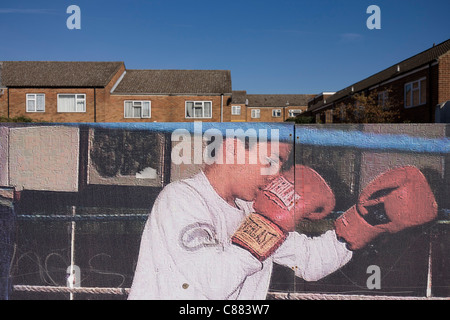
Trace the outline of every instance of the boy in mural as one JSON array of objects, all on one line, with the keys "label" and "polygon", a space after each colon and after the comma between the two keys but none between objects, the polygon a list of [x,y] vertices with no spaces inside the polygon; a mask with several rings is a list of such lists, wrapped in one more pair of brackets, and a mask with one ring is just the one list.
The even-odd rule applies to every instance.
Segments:
[{"label": "boy in mural", "polygon": [[[154,205],[143,232],[138,262],[129,299],[216,299],[265,299],[269,287],[273,263],[284,265],[294,270],[296,275],[308,281],[316,281],[339,269],[352,258],[352,250],[360,248],[382,232],[396,232],[408,226],[424,223],[435,217],[435,202],[426,201],[422,204],[408,196],[401,202],[408,190],[421,189],[427,193],[419,201],[426,199],[429,195],[426,182],[416,178],[418,173],[413,170],[400,170],[375,180],[361,198],[370,200],[372,205],[380,209],[379,204],[386,204],[385,221],[380,222],[366,221],[365,214],[374,212],[364,207],[364,203],[359,203],[342,215],[336,222],[336,230],[331,230],[316,238],[310,238],[295,231],[296,224],[303,219],[320,219],[328,215],[334,208],[335,200],[333,192],[322,177],[309,167],[287,163],[291,149],[291,144],[279,142],[279,153],[273,154],[265,161],[259,157],[256,164],[218,163],[207,165],[203,171],[191,178],[172,183],[161,192]],[[239,139],[227,139],[218,151],[236,160],[238,148],[242,148],[245,144]],[[270,148],[271,141],[245,147],[245,153],[248,158],[262,148]],[[262,175],[261,170],[274,165],[283,170],[273,175]],[[408,216],[403,217],[403,204],[408,205]],[[408,187],[404,187],[411,179],[415,182]],[[388,183],[397,179],[399,183]]]}]

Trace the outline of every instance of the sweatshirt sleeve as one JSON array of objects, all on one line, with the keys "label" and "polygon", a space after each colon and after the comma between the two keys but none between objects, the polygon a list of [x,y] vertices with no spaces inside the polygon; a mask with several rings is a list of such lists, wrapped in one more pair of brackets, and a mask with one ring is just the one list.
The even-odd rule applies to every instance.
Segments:
[{"label": "sweatshirt sleeve", "polygon": [[352,252],[345,247],[345,244],[338,241],[334,230],[330,230],[320,236],[312,238],[305,235],[294,232],[290,233],[287,239],[274,255],[274,262],[290,267],[295,271],[295,275],[307,281],[317,281],[334,272],[346,264],[352,257]]},{"label": "sweatshirt sleeve", "polygon": [[[165,188],[158,198],[152,210],[151,215],[144,232],[151,232],[152,234],[149,238],[162,245],[154,249],[159,251],[157,259],[167,262],[164,267],[176,269],[190,289],[199,292],[208,299],[225,299],[239,289],[246,277],[262,269],[262,264],[247,251],[233,245],[228,241],[221,241],[217,236],[215,221],[210,212],[213,208],[209,208],[197,191],[185,184],[179,183]],[[182,283],[176,286],[181,287]]]}]

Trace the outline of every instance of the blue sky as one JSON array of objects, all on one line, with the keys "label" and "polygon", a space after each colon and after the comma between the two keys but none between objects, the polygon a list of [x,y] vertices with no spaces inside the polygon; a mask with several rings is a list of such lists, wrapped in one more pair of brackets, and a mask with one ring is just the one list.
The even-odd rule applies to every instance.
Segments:
[{"label": "blue sky", "polygon": [[[56,0],[52,1],[2,0],[0,4],[0,60],[123,61],[128,69],[231,69],[233,90],[243,90],[255,94],[271,93],[276,94],[301,93],[315,94],[325,91],[337,91],[349,85],[450,38],[450,28],[448,17],[450,10],[450,0],[321,0],[309,1],[279,0],[275,1],[233,0],[229,1],[203,0],[120,1],[112,0]],[[73,4],[81,8],[81,30],[70,30],[66,27],[67,7]],[[381,30],[369,30],[365,23],[370,16],[366,11],[369,5],[378,5],[381,10]]]}]

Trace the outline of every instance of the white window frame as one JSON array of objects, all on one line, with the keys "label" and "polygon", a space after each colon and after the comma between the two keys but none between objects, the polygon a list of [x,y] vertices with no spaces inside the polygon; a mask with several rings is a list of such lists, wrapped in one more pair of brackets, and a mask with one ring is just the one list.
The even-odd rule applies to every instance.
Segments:
[{"label": "white window frame", "polygon": [[[212,118],[213,106],[212,101],[206,101],[201,100],[203,101],[185,101],[185,118],[188,119],[210,119]],[[195,116],[195,111],[193,116],[188,116],[187,108],[188,104],[189,103],[193,103],[195,108],[197,104],[198,105],[201,104],[202,112],[202,116]],[[205,116],[205,103],[209,103],[210,105],[210,116]]]},{"label": "white window frame", "polygon": [[378,92],[378,105],[384,108],[386,105],[388,101],[388,91],[386,90],[384,91],[382,91]]},{"label": "white window frame", "polygon": [[348,108],[344,105],[340,105],[339,110],[340,116],[340,120],[342,121],[346,120],[346,108]]},{"label": "white window frame", "polygon": [[333,123],[333,109],[330,109],[325,111],[325,123]]},{"label": "white window frame", "polygon": [[256,119],[260,118],[260,109],[251,109],[251,118]]},{"label": "white window frame", "polygon": [[[41,94],[35,93],[37,94],[31,93],[33,94],[26,94],[26,112],[45,112],[45,94]],[[37,99],[38,96],[42,96],[44,101],[43,110],[38,110]],[[32,110],[31,111],[29,102],[32,101],[34,101],[34,110]]]},{"label": "white window frame", "polygon": [[303,110],[295,109],[290,109],[288,112],[289,118],[292,118],[303,113]]},{"label": "white window frame", "polygon": [[[150,119],[151,117],[151,101],[149,100],[125,100],[124,103],[124,118],[129,119]],[[134,111],[133,114],[132,116],[127,116],[126,111],[126,104],[128,103],[132,103],[132,108],[139,108],[141,109],[140,116],[134,116]],[[148,116],[143,116],[143,108],[144,102],[147,103],[148,101],[149,105],[149,109]],[[142,105],[138,106],[138,104],[139,103]]]},{"label": "white window frame", "polygon": [[281,117],[282,115],[282,110],[280,109],[272,109],[272,117]]},{"label": "white window frame", "polygon": [[[57,112],[60,113],[85,113],[86,111],[86,94],[72,93],[63,93],[57,95]],[[74,96],[75,100],[75,110],[73,111],[64,111],[60,110],[60,104],[59,100],[61,96]],[[77,110],[79,101],[83,101],[84,102],[82,110]],[[83,96],[83,98],[79,98],[79,96]]]},{"label": "white window frame", "polygon": [[237,106],[235,105],[230,108],[232,108],[231,110],[231,114],[234,115],[241,115],[241,106]]},{"label": "white window frame", "polygon": [[[405,83],[404,88],[404,108],[411,108],[423,105],[427,103],[427,100],[425,95],[425,101],[422,101],[422,87],[421,85],[422,81],[426,80],[426,76],[415,81]],[[414,92],[418,91],[419,98],[419,102],[418,104],[414,104]],[[410,95],[410,103],[411,104],[407,105],[407,87],[410,86],[411,88],[409,93]],[[417,84],[418,86],[415,90],[414,88],[414,84]]]}]

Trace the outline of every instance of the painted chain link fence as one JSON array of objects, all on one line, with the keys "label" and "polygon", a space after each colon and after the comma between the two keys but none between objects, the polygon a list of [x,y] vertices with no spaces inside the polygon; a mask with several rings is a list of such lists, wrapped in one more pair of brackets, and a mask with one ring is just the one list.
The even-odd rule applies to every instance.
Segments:
[{"label": "painted chain link fence", "polygon": [[[0,298],[5,299],[127,299],[136,277],[145,226],[156,200],[167,186],[193,177],[204,171],[219,150],[218,137],[243,135],[250,141],[278,142],[290,147],[277,170],[293,165],[311,169],[320,176],[333,193],[335,201],[332,210],[319,219],[300,219],[293,232],[314,239],[334,230],[337,219],[360,201],[365,190],[384,173],[397,168],[414,167],[425,177],[437,204],[436,217],[395,232],[384,232],[356,250],[351,251],[351,259],[336,270],[319,279],[302,279],[295,268],[271,261],[270,281],[264,296],[269,299],[447,299],[450,295],[449,175],[450,127],[446,125],[357,125],[333,126],[274,124],[151,123],[146,124],[3,124],[0,128]],[[371,223],[378,227],[396,219],[385,207],[375,213],[381,220]],[[412,214],[415,210],[395,198],[396,206]],[[243,163],[242,176],[251,171],[251,164]],[[282,154],[275,149],[269,149],[268,156]],[[184,290],[196,284],[183,282]],[[293,246],[299,252],[305,248]],[[240,188],[251,188],[244,183]]]}]

